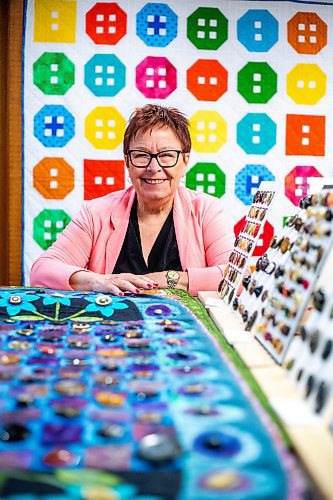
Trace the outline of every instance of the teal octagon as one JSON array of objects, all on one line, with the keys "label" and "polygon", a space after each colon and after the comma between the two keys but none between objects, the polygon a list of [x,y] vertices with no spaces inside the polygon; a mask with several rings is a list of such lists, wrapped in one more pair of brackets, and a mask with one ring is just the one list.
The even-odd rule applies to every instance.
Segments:
[{"label": "teal octagon", "polygon": [[51,95],[64,95],[73,86],[75,78],[75,67],[72,61],[63,53],[44,52],[33,64],[33,82],[44,94]]},{"label": "teal octagon", "polygon": [[275,122],[265,113],[248,113],[237,125],[237,142],[242,149],[248,154],[252,154],[265,155],[276,143],[276,139],[277,127]]},{"label": "teal octagon", "polygon": [[204,7],[200,7],[192,13],[187,19],[187,36],[188,38],[196,48],[206,50],[216,50],[228,39],[228,21],[227,19],[218,8]]},{"label": "teal octagon", "polygon": [[277,74],[267,62],[249,62],[238,72],[238,82],[237,87],[238,91],[248,103],[267,103],[277,92]]},{"label": "teal octagon", "polygon": [[63,230],[67,225],[71,219],[67,213],[63,210],[49,209],[45,209],[38,214],[35,218],[33,222],[33,237],[37,244],[44,250],[50,247],[56,240],[58,236]]}]

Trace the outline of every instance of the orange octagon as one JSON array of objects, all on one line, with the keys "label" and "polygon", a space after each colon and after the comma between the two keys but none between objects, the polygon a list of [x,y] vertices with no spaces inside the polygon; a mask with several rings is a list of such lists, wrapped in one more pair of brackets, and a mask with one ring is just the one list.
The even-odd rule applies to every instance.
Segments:
[{"label": "orange octagon", "polygon": [[33,169],[33,187],[46,199],[64,199],[74,188],[74,169],[62,158],[57,158],[45,157]]},{"label": "orange octagon", "polygon": [[210,60],[198,59],[187,71],[187,87],[192,94],[199,100],[211,101],[215,101],[221,97],[227,90],[227,83],[228,71],[216,60]]},{"label": "orange octagon", "polygon": [[315,13],[307,12],[298,12],[295,16],[288,21],[288,42],[299,54],[317,54],[327,43],[327,26],[323,20]]}]

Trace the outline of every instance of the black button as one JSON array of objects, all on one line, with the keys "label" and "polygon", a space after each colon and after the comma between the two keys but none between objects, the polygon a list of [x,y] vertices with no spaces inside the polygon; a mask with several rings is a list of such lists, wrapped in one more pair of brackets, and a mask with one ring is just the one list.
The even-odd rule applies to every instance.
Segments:
[{"label": "black button", "polygon": [[332,351],[332,348],[333,344],[331,339],[327,340],[324,348],[322,354],[322,359],[325,360],[329,357]]},{"label": "black button", "polygon": [[5,442],[17,442],[25,440],[30,434],[30,430],[25,426],[21,424],[17,423],[11,423],[3,426],[0,431],[0,441]]}]

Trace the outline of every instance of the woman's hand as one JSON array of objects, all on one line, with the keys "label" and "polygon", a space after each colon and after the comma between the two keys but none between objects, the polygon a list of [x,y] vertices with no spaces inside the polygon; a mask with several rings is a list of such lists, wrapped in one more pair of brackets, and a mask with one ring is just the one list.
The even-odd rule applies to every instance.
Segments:
[{"label": "woman's hand", "polygon": [[78,271],[71,275],[69,282],[70,286],[75,290],[86,290],[112,294],[120,296],[124,295],[124,292],[139,293],[140,289],[151,290],[158,287],[158,283],[153,276],[145,275],[135,275],[130,273],[112,274],[105,274],[105,275],[88,271]]}]

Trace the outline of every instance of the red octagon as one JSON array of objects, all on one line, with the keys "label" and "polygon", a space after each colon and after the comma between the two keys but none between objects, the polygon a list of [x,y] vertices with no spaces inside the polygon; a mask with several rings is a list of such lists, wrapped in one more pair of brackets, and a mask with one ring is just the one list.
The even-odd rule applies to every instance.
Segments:
[{"label": "red octagon", "polygon": [[[252,254],[254,257],[263,255],[267,250],[274,235],[274,227],[267,221],[266,221],[260,233],[259,231],[259,236],[257,240],[256,245]],[[237,222],[234,227],[234,231],[237,238],[239,233],[243,230],[245,226],[246,220],[245,216]]]},{"label": "red octagon", "polygon": [[98,2],[86,13],[86,31],[89,37],[97,44],[101,44],[114,45],[118,43],[121,38],[123,38],[126,33],[127,14],[115,3],[106,3]]},{"label": "red octagon", "polygon": [[228,71],[216,60],[210,60],[198,59],[187,71],[187,87],[192,94],[199,100],[211,101],[215,101],[221,97],[227,90],[227,85]]}]

